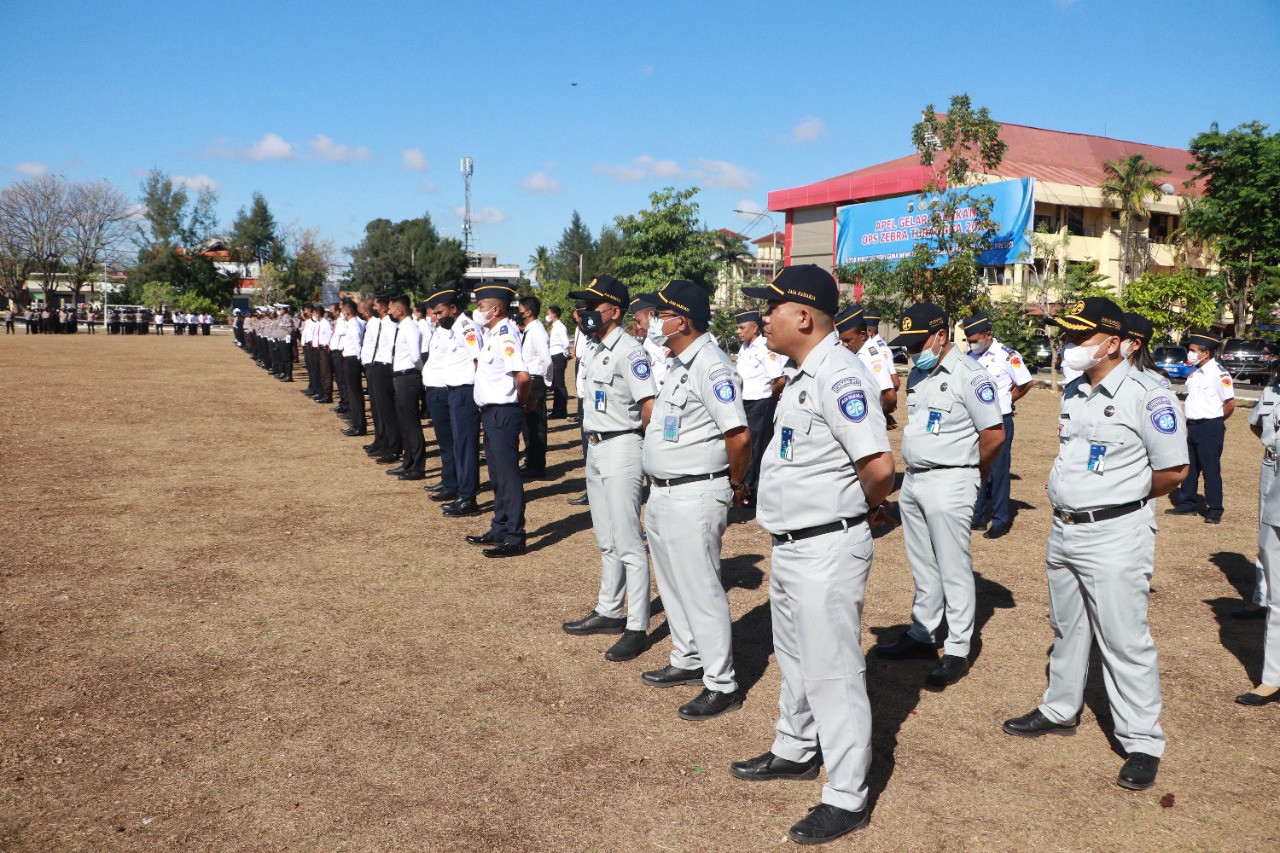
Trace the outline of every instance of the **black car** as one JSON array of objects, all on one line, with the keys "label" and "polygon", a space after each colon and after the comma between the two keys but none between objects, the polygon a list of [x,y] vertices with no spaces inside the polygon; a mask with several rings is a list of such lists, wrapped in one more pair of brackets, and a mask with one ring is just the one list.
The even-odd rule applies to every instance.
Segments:
[{"label": "black car", "polygon": [[1035,335],[1026,355],[1026,360],[1032,368],[1050,367],[1053,357],[1053,346],[1049,338],[1044,335]]},{"label": "black car", "polygon": [[1276,355],[1265,341],[1230,338],[1223,343],[1218,356],[1219,363],[1234,379],[1249,382],[1264,382],[1269,374]]}]

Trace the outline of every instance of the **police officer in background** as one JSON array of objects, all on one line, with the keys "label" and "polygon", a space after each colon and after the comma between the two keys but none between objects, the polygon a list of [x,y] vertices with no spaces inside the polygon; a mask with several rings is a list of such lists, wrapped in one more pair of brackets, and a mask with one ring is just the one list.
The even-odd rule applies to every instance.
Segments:
[{"label": "police officer in background", "polygon": [[552,379],[553,367],[548,333],[540,322],[541,302],[536,296],[520,297],[518,304],[519,321],[522,331],[522,353],[530,378],[531,388],[529,396],[532,406],[526,413],[523,431],[526,451],[524,462],[520,470],[522,476],[528,478],[544,477],[546,470],[547,427],[547,411],[546,400],[548,385]]},{"label": "police officer in background", "polygon": [[443,514],[448,517],[461,517],[479,514],[476,498],[479,485],[479,439],[481,416],[475,398],[477,363],[481,349],[481,331],[464,311],[457,294],[451,299],[434,300],[433,317],[439,329],[449,333],[443,361],[444,377],[448,391],[448,404],[451,421],[455,466],[458,481],[457,494],[449,499],[444,492],[431,495],[432,500],[444,503]]},{"label": "police officer in background", "polygon": [[891,365],[887,367],[881,351],[870,338],[864,318],[864,307],[855,303],[835,316],[835,325],[840,343],[857,355],[874,381],[874,387],[878,392],[878,399],[886,419],[887,428],[894,428],[891,418],[897,404],[895,385],[896,374]]},{"label": "police officer in background", "polygon": [[1148,625],[1149,580],[1154,564],[1155,518],[1144,511],[1148,501],[1170,493],[1186,474],[1188,455],[1183,423],[1172,394],[1146,373],[1133,370],[1121,353],[1122,312],[1111,299],[1092,297],[1080,301],[1053,320],[1076,346],[1069,358],[1082,376],[1067,386],[1060,405],[1058,453],[1047,485],[1054,516],[1046,557],[1050,618],[1055,637],[1049,660],[1049,684],[1039,708],[1004,723],[1004,732],[1023,737],[1074,733],[1083,704],[1091,648],[1095,635],[1106,675],[1105,682],[1116,737],[1128,756],[1117,780],[1121,787],[1140,791],[1154,784],[1166,738],[1157,720],[1162,705],[1156,648]]},{"label": "police officer in background", "polygon": [[412,315],[411,304],[408,296],[400,294],[391,298],[388,315],[396,324],[393,341],[392,379],[396,421],[400,437],[402,452],[400,465],[388,470],[387,474],[397,476],[400,480],[417,481],[425,479],[425,446],[419,411],[418,399],[421,391],[421,333]]},{"label": "police officer in background", "polygon": [[991,476],[981,485],[972,516],[972,530],[985,530],[988,508],[991,525],[984,533],[984,538],[995,539],[1006,535],[1011,528],[1010,491],[1011,469],[1011,447],[1014,435],[1014,405],[1032,388],[1032,377],[1019,353],[999,342],[994,336],[992,325],[987,314],[979,312],[963,321],[962,330],[968,342],[969,356],[985,369],[995,381],[1000,410],[1004,426],[1004,445],[991,466]]},{"label": "police officer in background", "polygon": [[[454,289],[441,289],[430,295],[425,302],[426,313],[431,317],[432,332],[422,377],[427,406],[440,455],[441,477],[439,482],[424,488],[436,502],[450,502],[458,498],[458,484],[446,367],[453,344],[451,331],[439,323],[438,314],[444,307],[455,302],[457,295]],[[454,322],[450,318],[449,327]]]},{"label": "police officer in background", "polygon": [[656,388],[661,388],[665,378],[669,353],[666,347],[657,345],[648,333],[654,313],[656,293],[639,294],[631,300],[630,309],[633,315],[635,333],[645,351],[651,367],[651,375]]},{"label": "police officer in background", "polygon": [[712,316],[706,289],[689,281],[673,280],[657,293],[654,317],[650,321],[650,337],[671,351],[666,380],[656,399],[644,439],[644,471],[651,483],[646,515],[650,551],[672,641],[669,666],[641,675],[646,683],[656,687],[701,683],[703,691],[676,711],[681,718],[700,722],[740,708],[743,699],[734,673],[729,605],[719,576],[722,539],[732,504],[745,505],[751,495],[745,479],[750,466],[752,442],[742,398],[742,381],[729,358],[707,332]]},{"label": "police officer in background", "polygon": [[[869,342],[882,359],[893,386],[895,393],[901,390],[899,377],[893,360],[892,349],[883,337],[879,335],[878,328],[881,317],[879,309],[865,308],[863,314],[864,321],[867,325],[868,338]],[[887,417],[887,425],[890,430],[897,428],[895,421],[890,413]]]},{"label": "police officer in background", "polygon": [[744,295],[769,300],[764,322],[770,348],[799,365],[778,401],[775,432],[764,458],[756,520],[773,538],[769,576],[774,648],[782,680],[775,740],[769,752],[731,765],[733,776],[750,781],[814,779],[825,761],[828,780],[822,789],[821,804],[789,829],[789,839],[802,844],[822,844],[866,825],[868,815],[867,773],[871,760],[871,713],[865,685],[865,664],[860,645],[862,606],[874,548],[867,516],[885,500],[894,484],[894,464],[883,416],[856,356],[839,346],[832,316],[838,311],[838,286],[829,272],[811,264],[787,267],[768,288],[744,288]]},{"label": "police officer in background", "polygon": [[911,627],[896,642],[874,648],[878,657],[892,660],[936,657],[935,634],[945,614],[948,630],[942,658],[926,675],[926,686],[941,690],[959,680],[967,672],[976,601],[970,544],[970,522],[979,487],[1004,443],[1003,426],[993,378],[949,340],[950,320],[938,305],[925,301],[906,309],[895,345],[906,346],[914,361],[907,392],[908,421],[904,429],[901,450],[906,469],[899,502],[906,551],[915,585]]},{"label": "police officer in background", "polygon": [[499,559],[525,553],[525,498],[519,470],[519,445],[525,413],[532,405],[529,374],[522,355],[518,325],[509,318],[509,304],[516,295],[514,288],[490,283],[476,290],[477,322],[483,323],[484,337],[475,372],[474,399],[483,423],[487,466],[494,497],[494,516],[488,533],[465,537],[470,544],[491,546],[482,551],[485,557]]},{"label": "police officer in background", "polygon": [[363,386],[363,368],[360,357],[364,349],[366,322],[359,314],[356,302],[347,297],[341,304],[345,324],[342,341],[343,370],[342,374],[346,388],[348,429],[343,434],[353,437],[367,435],[366,413]]},{"label": "police officer in background", "polygon": [[[291,306],[283,305],[280,308],[280,314],[275,325],[279,358],[282,374],[282,382],[293,382],[293,370],[295,357],[292,348],[292,343],[296,326]],[[194,336],[193,329],[188,332]]]},{"label": "police officer in background", "polygon": [[390,297],[381,293],[375,297],[373,306],[377,319],[373,321],[377,326],[373,359],[367,370],[371,404],[376,412],[375,416],[377,435],[367,452],[379,464],[393,464],[400,458],[403,449],[395,403],[393,368],[397,323],[390,315]]},{"label": "police officer in background", "polygon": [[737,332],[741,347],[738,353],[736,368],[742,382],[743,406],[745,410],[751,437],[751,463],[746,475],[747,490],[746,506],[754,506],[758,485],[760,464],[773,432],[773,417],[776,401],[785,383],[779,356],[768,348],[765,337],[761,332],[761,317],[753,308],[736,311]]},{"label": "police officer in background", "polygon": [[650,579],[640,514],[642,498],[642,434],[650,419],[655,392],[650,365],[639,342],[622,330],[623,315],[631,299],[624,283],[603,274],[592,280],[587,290],[571,292],[570,297],[584,300],[587,306],[579,315],[579,331],[589,332],[594,340],[577,365],[586,397],[581,410],[587,437],[586,484],[593,527],[601,553],[601,579],[596,607],[586,617],[562,624],[563,631],[574,635],[621,634],[620,638],[604,655],[611,661],[633,660],[645,650],[650,616]]},{"label": "police officer in background", "polygon": [[333,369],[330,348],[335,328],[322,306],[317,305],[312,309],[315,320],[314,343],[316,367],[319,373],[315,402],[322,404],[331,404],[333,391]]},{"label": "police officer in background", "polygon": [[1204,477],[1205,523],[1219,524],[1224,510],[1220,461],[1225,437],[1225,422],[1234,411],[1235,405],[1232,377],[1216,362],[1215,353],[1222,339],[1207,331],[1191,331],[1188,336],[1188,362],[1194,368],[1185,381],[1186,395],[1184,406],[1187,429],[1190,466],[1177,498],[1177,507],[1166,510],[1167,514],[1180,515],[1193,514],[1198,511],[1196,490],[1201,473]]}]

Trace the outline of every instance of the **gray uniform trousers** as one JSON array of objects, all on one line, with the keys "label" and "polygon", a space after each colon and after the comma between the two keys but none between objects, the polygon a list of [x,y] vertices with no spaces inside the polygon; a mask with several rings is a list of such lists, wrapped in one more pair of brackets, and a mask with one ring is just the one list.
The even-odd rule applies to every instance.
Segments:
[{"label": "gray uniform trousers", "polygon": [[648,631],[650,619],[650,581],[640,515],[642,484],[642,439],[639,432],[612,438],[591,446],[586,456],[586,486],[592,523],[602,557],[602,577],[596,612],[611,619],[624,616],[624,595],[627,601],[627,630]]},{"label": "gray uniform trousers", "polygon": [[1264,646],[1264,657],[1261,684],[1280,688],[1280,582],[1280,528],[1262,522],[1260,526],[1259,545],[1269,598],[1261,603],[1269,608],[1266,623]]},{"label": "gray uniform trousers", "polygon": [[918,641],[932,643],[945,611],[949,633],[944,645],[944,654],[968,657],[976,610],[976,597],[970,548],[972,512],[980,483],[979,470],[975,468],[907,469],[902,486],[899,504],[905,546],[916,589],[912,611],[912,625],[907,634]]},{"label": "gray uniform trousers", "polygon": [[664,488],[651,484],[646,517],[650,548],[662,603],[672,639],[670,665],[683,669],[704,669],[703,683],[708,690],[728,693],[737,689],[732,652],[731,619],[727,597],[720,580],[721,546],[732,496],[727,477]]},{"label": "gray uniform trousers", "polygon": [[865,684],[865,659],[861,649],[861,616],[874,547],[868,526],[864,523],[842,531],[795,542],[774,542],[770,570],[770,596],[775,654],[781,676],[780,711],[772,752],[785,760],[806,762],[821,750],[828,777],[820,802],[853,811],[866,807],[868,792],[866,777],[871,761],[871,711]]},{"label": "gray uniform trousers", "polygon": [[1157,652],[1148,624],[1149,579],[1154,565],[1154,531],[1147,523],[1134,523],[1135,514],[1086,524],[1067,524],[1055,516],[1046,555],[1050,620],[1055,637],[1049,660],[1049,682],[1039,709],[1052,722],[1067,723],[1082,709],[1092,642],[1097,639],[1103,666],[1104,682],[1114,722],[1114,734],[1126,751],[1162,756],[1166,738],[1157,720],[1162,707]]},{"label": "gray uniform trousers", "polygon": [[[1259,556],[1255,563],[1255,585],[1251,601],[1254,605],[1267,606],[1269,583],[1263,564],[1260,544]],[[1260,471],[1259,488],[1259,515],[1262,516],[1264,499],[1271,487],[1274,479],[1276,462],[1269,461],[1264,457]],[[1280,568],[1280,554],[1277,558],[1277,568]]]}]

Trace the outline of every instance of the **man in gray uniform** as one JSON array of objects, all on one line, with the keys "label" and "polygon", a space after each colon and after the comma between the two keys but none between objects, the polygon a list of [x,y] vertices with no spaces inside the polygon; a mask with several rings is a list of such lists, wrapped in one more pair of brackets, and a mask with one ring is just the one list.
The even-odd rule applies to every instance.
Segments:
[{"label": "man in gray uniform", "polygon": [[1111,299],[1084,298],[1053,320],[1076,347],[1067,354],[1083,374],[1064,389],[1058,426],[1059,452],[1049,477],[1048,496],[1054,515],[1046,558],[1049,592],[1049,614],[1055,637],[1049,659],[1049,683],[1038,709],[1004,723],[1004,732],[1026,738],[1048,733],[1073,734],[1083,705],[1091,645],[1096,638],[1101,655],[1115,735],[1128,756],[1118,778],[1119,786],[1140,791],[1154,784],[1166,738],[1157,720],[1162,706],[1157,655],[1148,622],[1149,581],[1154,565],[1155,522],[1146,504],[1177,489],[1189,466],[1184,421],[1174,396],[1154,377],[1129,365],[1121,352],[1122,311]]},{"label": "man in gray uniform", "polygon": [[604,656],[610,661],[634,660],[646,647],[650,613],[650,581],[640,517],[642,469],[642,432],[649,421],[655,393],[650,366],[640,342],[623,331],[622,318],[631,301],[627,287],[611,276],[598,276],[585,291],[572,291],[571,298],[584,300],[587,307],[580,312],[579,327],[596,329],[593,336],[599,341],[578,364],[585,376],[581,411],[588,444],[586,455],[586,484],[592,523],[602,555],[602,575],[597,606],[586,618],[562,624],[563,630],[574,635],[623,634]]},{"label": "man in gray uniform", "polygon": [[948,628],[943,657],[926,675],[926,685],[939,690],[959,680],[967,672],[976,601],[970,544],[972,512],[981,482],[1004,444],[1004,429],[994,380],[980,365],[962,354],[949,339],[949,319],[937,304],[926,302],[909,307],[901,320],[901,333],[891,345],[907,347],[916,365],[908,378],[907,406],[909,419],[903,431],[902,454],[906,469],[899,502],[905,545],[915,587],[911,627],[896,642],[875,647],[876,656],[887,659],[936,658],[935,634],[945,613]]},{"label": "man in gray uniform", "polygon": [[815,779],[825,759],[828,779],[818,806],[790,829],[789,839],[801,844],[822,844],[864,826],[868,818],[866,776],[871,760],[871,715],[865,683],[865,662],[860,645],[862,606],[874,548],[866,516],[883,502],[894,485],[894,464],[881,407],[876,402],[877,391],[854,354],[839,346],[832,316],[838,311],[838,286],[830,273],[812,264],[788,267],[766,288],[744,288],[745,295],[770,301],[763,319],[770,348],[800,365],[778,400],[774,435],[763,458],[756,522],[773,536],[770,572],[770,594],[774,647],[782,681],[775,741],[769,753],[731,765],[733,775],[744,780]]},{"label": "man in gray uniform", "polygon": [[692,282],[675,279],[659,290],[649,327],[656,343],[671,350],[667,373],[644,439],[644,471],[649,477],[651,486],[646,515],[651,553],[672,642],[669,666],[641,675],[647,685],[666,688],[677,684],[702,684],[702,692],[677,710],[681,718],[698,722],[741,708],[742,697],[734,675],[729,604],[720,580],[721,543],[732,503],[745,504],[750,497],[746,479],[751,460],[751,437],[742,398],[742,381],[730,359],[707,332],[712,316],[706,289]]}]

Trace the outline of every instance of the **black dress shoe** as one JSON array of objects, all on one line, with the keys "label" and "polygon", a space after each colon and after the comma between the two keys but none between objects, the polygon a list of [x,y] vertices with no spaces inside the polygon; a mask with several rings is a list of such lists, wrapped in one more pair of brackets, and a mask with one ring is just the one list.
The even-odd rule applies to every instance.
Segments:
[{"label": "black dress shoe", "polygon": [[336,413],[341,414],[349,412],[349,409],[345,406],[339,405],[332,408],[331,411]]},{"label": "black dress shoe", "polygon": [[504,558],[518,556],[525,554],[526,550],[526,546],[521,543],[503,543],[487,549],[482,552],[482,555],[487,558]]},{"label": "black dress shoe", "polygon": [[619,640],[605,652],[604,656],[607,660],[615,662],[629,661],[636,658],[645,651],[648,645],[646,632],[637,630],[625,630]]},{"label": "black dress shoe", "polygon": [[708,720],[741,708],[742,704],[742,694],[740,690],[735,690],[727,693],[704,688],[698,696],[678,708],[677,713],[683,719],[691,721],[701,721]]},{"label": "black dress shoe", "polygon": [[1129,755],[1118,776],[1117,785],[1132,790],[1146,790],[1154,785],[1158,771],[1160,759],[1155,756],[1136,752]]},{"label": "black dress shoe", "polygon": [[431,501],[443,503],[451,503],[456,501],[458,497],[457,492],[443,491],[439,491],[429,495]]},{"label": "black dress shoe", "polygon": [[424,491],[426,491],[433,494],[442,492],[446,490],[445,486],[441,483],[436,483],[424,487]]},{"label": "black dress shoe", "polygon": [[788,838],[795,843],[803,845],[815,845],[829,842],[866,826],[869,820],[869,814],[866,808],[856,811],[851,811],[824,803],[814,807],[806,817],[792,826],[788,833]]},{"label": "black dress shoe", "polygon": [[401,474],[406,472],[406,469],[401,466],[396,466],[396,467],[388,469],[385,473],[390,476],[397,476]]},{"label": "black dress shoe", "polygon": [[375,445],[372,443],[361,446],[367,452],[373,449]]},{"label": "black dress shoe", "polygon": [[731,774],[738,778],[749,781],[793,780],[804,781],[815,779],[822,764],[821,753],[817,754],[807,762],[795,762],[779,757],[770,751],[751,759],[735,762],[730,766]]},{"label": "black dress shoe", "polygon": [[1004,525],[994,526],[989,529],[983,534],[983,538],[988,539],[998,539],[1008,534],[1011,530],[1010,526]]},{"label": "black dress shoe", "polygon": [[1239,704],[1252,707],[1256,707],[1280,701],[1280,691],[1277,691],[1267,696],[1263,696],[1254,692],[1250,691],[1236,697],[1234,701]]},{"label": "black dress shoe", "polygon": [[1267,615],[1268,611],[1267,607],[1261,606],[1250,607],[1246,606],[1232,610],[1229,614],[1231,618],[1242,620],[1265,619]]},{"label": "black dress shoe", "polygon": [[473,498],[469,500],[458,500],[445,506],[443,513],[445,517],[455,518],[456,517],[466,517],[479,514],[479,510],[476,502]]},{"label": "black dress shoe", "polygon": [[589,505],[589,501],[587,493],[585,491],[581,496],[574,498],[567,499],[567,504],[574,506],[584,506]]},{"label": "black dress shoe", "polygon": [[944,654],[940,661],[927,674],[925,680],[928,686],[939,690],[955,683],[966,674],[970,666],[966,657]]},{"label": "black dress shoe", "polygon": [[1027,715],[1006,720],[1002,727],[1003,731],[1012,735],[1024,737],[1036,737],[1048,733],[1060,735],[1074,735],[1079,722],[1078,716],[1071,722],[1064,724],[1055,723],[1043,715],[1038,708]]},{"label": "black dress shoe", "polygon": [[1207,524],[1220,524],[1223,518],[1219,515],[1206,515],[1203,520]]},{"label": "black dress shoe", "polygon": [[400,461],[401,457],[397,454],[386,454],[375,458],[375,463],[382,465],[392,464]]},{"label": "black dress shoe", "polygon": [[468,535],[464,538],[466,542],[473,545],[490,545],[497,544],[500,540],[491,533],[490,531],[478,536],[474,535]]},{"label": "black dress shoe", "polygon": [[315,397],[315,402],[319,404],[329,404],[333,403],[332,397]]},{"label": "black dress shoe", "polygon": [[626,624],[626,618],[605,617],[593,610],[589,615],[579,620],[563,623],[562,628],[566,633],[577,635],[608,634],[616,635],[624,632]]},{"label": "black dress shoe", "polygon": [[1189,508],[1178,506],[1179,507],[1169,508],[1165,510],[1165,515],[1187,515],[1196,514],[1197,510],[1194,508]]},{"label": "black dress shoe", "polygon": [[344,430],[343,429],[342,434],[351,437],[367,435],[367,432],[357,430],[354,428],[348,428]]},{"label": "black dress shoe", "polygon": [[288,383],[292,383],[295,381],[291,378],[285,377],[280,379],[281,382]]},{"label": "black dress shoe", "polygon": [[650,686],[660,688],[666,688],[678,686],[702,686],[704,670],[700,668],[696,669],[683,669],[669,664],[661,669],[643,672],[641,676],[642,682]]},{"label": "black dress shoe", "polygon": [[973,520],[970,526],[971,530],[976,531],[982,531],[986,529],[989,523],[985,521]]},{"label": "black dress shoe", "polygon": [[426,479],[425,473],[421,471],[407,471],[397,476],[400,481],[420,481]]},{"label": "black dress shoe", "polygon": [[920,641],[912,637],[907,633],[903,633],[899,639],[890,645],[878,645],[873,648],[874,654],[878,657],[889,660],[918,659],[937,659],[937,651],[934,643]]}]

